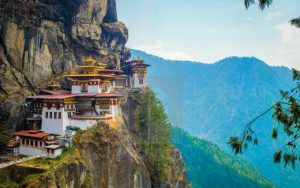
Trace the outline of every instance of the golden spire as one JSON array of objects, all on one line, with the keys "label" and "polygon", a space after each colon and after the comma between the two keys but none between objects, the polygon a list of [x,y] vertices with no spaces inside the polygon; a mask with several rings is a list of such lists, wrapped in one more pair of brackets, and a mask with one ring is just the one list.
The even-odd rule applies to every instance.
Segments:
[{"label": "golden spire", "polygon": [[83,62],[88,63],[92,63],[92,64],[96,63],[96,60],[91,57],[93,56],[90,56],[86,58]]},{"label": "golden spire", "polygon": [[60,84],[55,81],[52,81],[48,86],[49,89],[54,91],[59,90],[60,86]]}]

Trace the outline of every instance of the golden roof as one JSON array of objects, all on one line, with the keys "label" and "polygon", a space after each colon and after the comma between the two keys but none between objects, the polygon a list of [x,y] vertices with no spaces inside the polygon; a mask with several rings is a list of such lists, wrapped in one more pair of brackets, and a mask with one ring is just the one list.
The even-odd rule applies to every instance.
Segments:
[{"label": "golden roof", "polygon": [[87,58],[82,62],[89,63],[96,63],[96,62],[95,58],[94,60],[91,56]]},{"label": "golden roof", "polygon": [[76,66],[76,68],[87,69],[95,69],[99,67],[95,66]]},{"label": "golden roof", "polygon": [[111,75],[97,74],[92,73],[90,74],[72,74],[64,76],[66,77],[103,77],[112,78],[115,76]]}]

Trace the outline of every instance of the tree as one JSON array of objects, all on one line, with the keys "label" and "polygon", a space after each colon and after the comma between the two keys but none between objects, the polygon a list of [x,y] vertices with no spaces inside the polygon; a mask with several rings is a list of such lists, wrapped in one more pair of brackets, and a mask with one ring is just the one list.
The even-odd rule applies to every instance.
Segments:
[{"label": "tree", "polygon": [[[265,8],[270,6],[273,2],[273,0],[256,0],[258,1],[254,0],[243,0],[246,7],[248,9],[249,7],[257,2],[258,2],[258,4],[261,10],[264,10]],[[299,28],[300,28],[300,16],[297,18],[295,18],[291,20],[290,21],[291,24]]]},{"label": "tree", "polygon": [[152,175],[153,180],[157,185],[161,182],[166,179],[169,173],[169,166],[171,159],[170,152],[171,146],[170,142],[171,132],[171,128],[170,123],[166,114],[163,106],[154,93],[150,89],[146,89],[145,93],[143,94],[139,108],[136,112],[138,117],[139,130],[138,135],[140,142],[139,148],[142,155],[145,159],[147,166]]},{"label": "tree", "polygon": [[257,119],[267,114],[268,112],[273,111],[273,117],[278,123],[277,127],[273,129],[272,134],[272,139],[277,139],[279,130],[283,130],[283,132],[289,140],[276,152],[275,151],[273,160],[275,163],[279,163],[283,161],[285,165],[291,164],[294,169],[295,167],[295,163],[300,160],[300,152],[297,153],[297,146],[300,136],[300,71],[293,69],[293,79],[296,83],[296,87],[288,91],[280,91],[281,100],[277,102],[260,115],[256,117],[246,125],[243,133],[241,137],[231,137],[228,142],[236,154],[242,153],[243,149],[247,149],[248,143],[258,144],[258,139],[255,135],[255,131],[253,126]]}]

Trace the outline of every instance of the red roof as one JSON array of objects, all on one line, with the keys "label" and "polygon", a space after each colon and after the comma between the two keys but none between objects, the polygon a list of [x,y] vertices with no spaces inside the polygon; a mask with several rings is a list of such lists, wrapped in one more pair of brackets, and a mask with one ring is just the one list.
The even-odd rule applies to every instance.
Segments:
[{"label": "red roof", "polygon": [[130,77],[128,75],[124,74],[120,75],[117,75],[116,79],[117,78],[125,78]]},{"label": "red roof", "polygon": [[142,63],[142,64],[137,63],[133,63],[129,66],[134,67],[148,67],[152,65]]},{"label": "red roof", "polygon": [[116,93],[99,93],[94,96],[95,97],[100,97],[98,98],[105,97],[123,97],[123,96]]},{"label": "red roof", "polygon": [[80,94],[75,94],[77,98],[78,97],[92,97],[96,94],[94,93],[78,93]]},{"label": "red roof", "polygon": [[29,99],[47,99],[51,100],[60,99],[64,99],[69,98],[77,96],[73,94],[55,94],[53,95],[41,95],[26,97]]},{"label": "red roof", "polygon": [[62,148],[58,145],[49,145],[51,146],[46,146],[43,148],[50,149],[54,150]]},{"label": "red roof", "polygon": [[100,93],[98,94],[94,93],[81,93],[77,94],[67,94],[51,95],[40,95],[28,97],[30,99],[44,99],[53,100],[64,99],[74,97],[122,97],[122,96],[115,93]]},{"label": "red roof", "polygon": [[10,148],[14,148],[19,147],[20,143],[18,140],[10,140],[6,146]]},{"label": "red roof", "polygon": [[14,133],[15,136],[26,137],[36,138],[41,139],[54,134],[49,133],[41,132],[43,131],[31,130],[24,130],[20,131]]},{"label": "red roof", "polygon": [[63,90],[55,90],[57,91],[49,90],[41,90],[41,92],[52,95],[67,94],[71,93],[69,92],[71,91]]},{"label": "red roof", "polygon": [[123,96],[115,93],[97,93],[99,94],[93,93],[85,93],[83,94],[76,94],[76,97],[99,97],[97,98],[102,97],[121,97]]},{"label": "red roof", "polygon": [[128,63],[137,63],[141,64],[145,61],[141,59],[134,59],[136,60],[130,60],[125,62]]},{"label": "red roof", "polygon": [[55,145],[59,144],[59,140],[49,140],[44,142],[47,144],[57,144]]}]

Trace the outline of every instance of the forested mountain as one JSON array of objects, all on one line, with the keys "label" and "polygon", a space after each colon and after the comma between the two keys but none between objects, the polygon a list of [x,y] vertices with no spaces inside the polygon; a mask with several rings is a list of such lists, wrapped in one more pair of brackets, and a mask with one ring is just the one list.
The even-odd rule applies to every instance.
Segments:
[{"label": "forested mountain", "polygon": [[[135,50],[131,50],[132,57],[142,57],[147,63],[152,65],[149,69],[149,84],[158,95],[166,107],[172,125],[180,127],[187,131],[193,135],[210,141],[218,145],[224,150],[231,152],[230,148],[226,143],[230,136],[236,136],[241,134],[246,123],[269,107],[280,98],[279,89],[290,89],[294,87],[291,77],[291,73],[289,69],[285,67],[273,67],[269,66],[259,59],[252,57],[229,57],[212,64],[206,64],[197,62],[183,61],[175,61],[167,60]],[[280,147],[279,142],[273,141],[271,136],[272,128],[278,124],[272,120],[272,113],[269,114],[257,121],[255,126],[259,140],[258,146],[253,149],[251,147],[241,156],[250,162],[253,166],[261,171],[263,175],[279,185],[285,187],[300,186],[300,174],[298,170],[294,170],[273,164],[273,152]],[[283,139],[279,134],[279,139]]]},{"label": "forested mountain", "polygon": [[203,187],[201,188],[223,187],[234,188],[249,187],[247,188],[256,187],[273,187],[274,185],[267,180],[261,176],[261,174],[240,159],[236,157],[234,158],[223,151],[216,145],[208,141],[194,137],[190,135],[182,129],[178,128],[173,128],[172,135],[172,141],[175,146],[180,150],[182,154],[186,164],[187,174],[189,179],[191,183],[194,188]]}]

